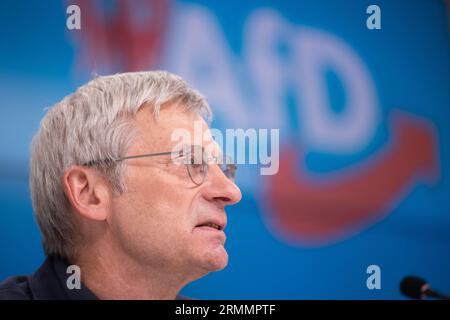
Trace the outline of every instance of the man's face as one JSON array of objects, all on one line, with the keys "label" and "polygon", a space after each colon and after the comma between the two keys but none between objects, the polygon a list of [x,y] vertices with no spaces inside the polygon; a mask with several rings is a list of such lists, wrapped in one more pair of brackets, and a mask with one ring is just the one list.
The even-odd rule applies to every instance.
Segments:
[{"label": "man's face", "polygon": [[[225,224],[227,219],[224,206],[240,202],[241,193],[238,187],[224,175],[219,166],[210,165],[204,182],[198,186],[193,183],[188,174],[186,165],[172,162],[170,155],[126,160],[126,168],[124,177],[127,188],[126,192],[114,199],[108,223],[111,227],[113,237],[127,254],[133,259],[144,265],[162,267],[171,272],[189,273],[191,277],[200,277],[208,272],[222,269],[227,265],[228,256],[224,246],[226,237],[224,231],[198,225],[210,222]],[[138,136],[126,155],[135,155],[171,151],[177,141],[171,141],[172,132],[177,129],[186,129],[194,138],[194,121],[201,121],[203,134],[209,136],[209,127],[197,114],[189,113],[176,106],[169,106],[161,110],[158,120],[155,120],[150,108],[146,106],[139,111],[135,120],[135,124],[138,130]],[[207,139],[202,141],[205,149],[212,141]],[[216,148],[216,153],[221,151]]]}]

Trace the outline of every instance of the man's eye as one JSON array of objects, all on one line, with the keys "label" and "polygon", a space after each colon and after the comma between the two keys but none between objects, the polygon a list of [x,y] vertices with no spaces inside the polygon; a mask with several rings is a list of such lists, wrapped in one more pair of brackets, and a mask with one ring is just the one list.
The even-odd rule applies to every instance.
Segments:
[{"label": "man's eye", "polygon": [[191,157],[190,160],[190,164],[194,166],[201,166],[202,162],[202,161],[197,160],[195,157]]},{"label": "man's eye", "polygon": [[189,163],[192,164],[202,164],[203,162],[203,154],[193,154],[187,159],[189,159]]},{"label": "man's eye", "polygon": [[202,173],[205,172],[206,168],[207,165],[204,163],[195,163],[194,159],[190,165],[191,169],[198,173]]},{"label": "man's eye", "polygon": [[199,163],[195,163],[195,161],[192,161],[191,163],[191,167],[195,169],[201,169],[203,166],[203,164]]}]

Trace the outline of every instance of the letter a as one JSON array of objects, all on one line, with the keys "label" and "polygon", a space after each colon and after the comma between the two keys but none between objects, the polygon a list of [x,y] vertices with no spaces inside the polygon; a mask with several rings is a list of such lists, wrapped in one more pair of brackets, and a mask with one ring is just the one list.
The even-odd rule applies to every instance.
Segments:
[{"label": "letter a", "polygon": [[381,29],[381,10],[379,6],[375,5],[371,5],[367,8],[366,13],[368,14],[372,14],[367,18],[366,25],[369,30],[377,29]]},{"label": "letter a", "polygon": [[67,7],[66,13],[69,15],[66,21],[66,25],[69,30],[77,29],[80,30],[81,28],[81,11],[79,6],[77,5],[71,5]]},{"label": "letter a", "polygon": [[368,278],[366,282],[367,288],[370,290],[377,289],[381,289],[381,270],[379,266],[377,265],[371,265],[367,267],[367,274],[371,274]]},{"label": "letter a", "polygon": [[67,274],[71,274],[68,278],[66,282],[67,288],[70,290],[77,289],[81,289],[81,271],[79,266],[75,265],[70,265],[69,267],[68,265],[66,272]]}]

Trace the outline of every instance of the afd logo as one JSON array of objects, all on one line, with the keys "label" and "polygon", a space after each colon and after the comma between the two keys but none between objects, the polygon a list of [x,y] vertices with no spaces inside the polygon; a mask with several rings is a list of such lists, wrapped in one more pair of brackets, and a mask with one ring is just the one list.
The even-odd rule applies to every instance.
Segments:
[{"label": "afd logo", "polygon": [[[144,2],[139,5],[121,4],[108,19],[104,18],[105,10],[82,10],[88,16],[83,20],[92,27],[84,29],[86,34],[81,47],[100,62],[110,61],[113,56],[120,57],[125,70],[144,69],[160,67],[179,74],[205,95],[213,107],[217,117],[227,128],[279,128],[282,146],[278,174],[270,177],[250,178],[241,181],[243,190],[260,195],[267,205],[266,221],[269,229],[291,243],[308,246],[323,245],[342,240],[383,219],[419,184],[434,184],[439,176],[439,156],[437,131],[431,121],[395,108],[382,113],[371,74],[362,59],[346,41],[328,32],[292,23],[272,8],[258,8],[248,14],[239,36],[240,49],[236,52],[236,46],[231,47],[227,25],[233,25],[233,21],[223,24],[213,12],[204,6],[178,3],[169,7],[165,1],[156,1],[152,6],[153,19],[146,19],[130,14],[131,11],[145,13],[150,5]],[[309,152],[351,157],[364,151],[375,139],[377,128],[387,124],[389,139],[385,144],[357,163],[332,172],[313,174],[306,166],[305,159]],[[345,97],[341,110],[337,113],[333,108],[327,76],[330,72],[337,79]],[[114,41],[108,41],[114,34]]]},{"label": "afd logo", "polygon": [[[383,117],[372,78],[365,64],[355,51],[343,40],[325,31],[292,24],[278,12],[269,8],[260,8],[249,14],[242,30],[242,46],[238,60],[233,54],[224,31],[215,16],[205,8],[198,6],[186,6],[177,16],[175,36],[170,40],[169,53],[175,54],[168,65],[186,78],[206,95],[212,106],[220,106],[219,115],[231,126],[280,128],[282,144],[278,174],[262,179],[265,186],[262,199],[269,208],[265,218],[269,228],[282,239],[291,243],[306,246],[324,245],[340,241],[383,219],[419,184],[433,184],[439,176],[438,153],[438,137],[434,125],[428,120],[398,109],[389,110],[387,117]],[[389,138],[386,144],[360,162],[334,172],[315,174],[308,172],[305,163],[307,152],[314,151],[332,155],[351,156],[363,151],[374,139],[379,126],[386,123],[389,128]],[[326,75],[331,72],[337,78],[345,94],[345,103],[340,112],[333,111]],[[262,180],[257,181],[249,189],[257,189]],[[295,112],[288,111],[294,105]]]}]

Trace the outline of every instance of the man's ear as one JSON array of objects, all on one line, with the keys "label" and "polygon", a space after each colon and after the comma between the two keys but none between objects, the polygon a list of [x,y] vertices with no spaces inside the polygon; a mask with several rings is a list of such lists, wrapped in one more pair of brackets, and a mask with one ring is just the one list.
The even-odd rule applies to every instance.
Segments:
[{"label": "man's ear", "polygon": [[109,210],[111,206],[112,195],[109,183],[107,181],[101,174],[93,169],[75,165],[65,170],[62,179],[62,183],[64,191],[75,212],[85,218],[100,221],[104,220],[107,218]]}]

